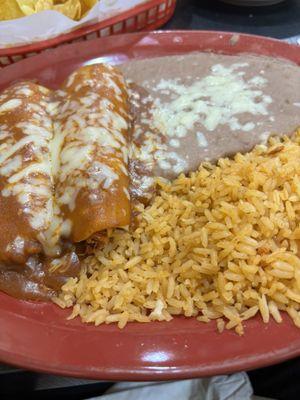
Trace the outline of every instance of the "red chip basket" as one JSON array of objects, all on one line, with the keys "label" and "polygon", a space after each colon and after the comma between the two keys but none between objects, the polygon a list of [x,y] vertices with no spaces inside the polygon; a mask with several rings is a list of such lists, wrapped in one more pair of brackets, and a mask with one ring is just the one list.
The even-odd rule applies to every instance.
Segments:
[{"label": "red chip basket", "polygon": [[144,30],[153,30],[158,28],[165,24],[172,16],[174,12],[176,4],[176,0],[148,0],[148,1],[118,15],[92,25],[88,25],[73,31],[48,40],[35,42],[29,45],[0,49],[0,67],[4,67],[20,60],[37,54],[43,51],[54,48],[62,44],[77,42],[116,34],[127,33]]}]

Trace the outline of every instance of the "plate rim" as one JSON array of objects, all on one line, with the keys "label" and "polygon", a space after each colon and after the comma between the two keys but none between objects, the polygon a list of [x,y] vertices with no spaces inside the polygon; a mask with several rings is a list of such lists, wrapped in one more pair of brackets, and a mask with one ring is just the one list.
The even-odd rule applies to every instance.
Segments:
[{"label": "plate rim", "polygon": [[[116,367],[104,368],[98,365],[98,369],[88,369],[86,366],[84,370],[67,364],[63,365],[56,364],[46,365],[41,360],[37,360],[23,355],[18,352],[6,351],[0,341],[0,360],[4,362],[9,363],[37,371],[80,377],[114,380],[152,380],[179,379],[227,373],[234,371],[244,370],[246,364],[246,369],[251,369],[284,361],[294,356],[300,356],[300,341],[278,352],[267,352],[268,360],[264,354],[259,360],[256,353],[255,358],[249,357],[245,359],[241,358],[234,360],[228,360],[218,365],[215,363],[200,368],[198,364],[194,366],[180,366],[174,367],[166,365],[158,366],[159,365],[139,366],[133,367],[129,370],[123,367]],[[96,39],[82,43],[77,43],[61,46],[44,54],[40,54],[18,62],[17,63],[6,67],[1,71],[18,75],[18,71],[33,65],[35,60],[45,58],[50,60],[56,57],[56,53],[60,53],[62,48],[70,51],[83,48],[105,42],[108,43],[121,37],[122,42],[126,41],[126,36],[130,39],[135,38],[142,38],[146,36],[184,36],[189,35],[198,36],[205,35],[221,39],[227,38],[227,40],[238,35],[244,40],[250,39],[255,42],[256,41],[279,46],[285,49],[291,49],[299,55],[299,65],[300,63],[300,47],[286,43],[280,40],[256,35],[252,35],[235,32],[211,31],[197,31],[176,30],[172,31],[158,31],[133,33],[104,38]],[[0,294],[0,298],[3,298],[3,294]],[[7,301],[15,301],[15,299],[11,299]],[[1,319],[1,307],[0,309],[0,321]],[[2,80],[0,76],[0,85]],[[18,318],[20,315],[15,314]]]}]

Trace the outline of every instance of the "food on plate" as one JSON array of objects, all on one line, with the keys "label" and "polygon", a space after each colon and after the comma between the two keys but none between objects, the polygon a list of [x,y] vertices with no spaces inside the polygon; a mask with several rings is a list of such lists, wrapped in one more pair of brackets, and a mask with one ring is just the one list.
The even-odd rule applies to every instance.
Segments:
[{"label": "food on plate", "polygon": [[52,122],[47,104],[49,97],[50,90],[36,84],[29,82],[25,84],[16,84],[4,91],[0,98],[1,149],[0,164],[1,184],[0,207],[2,238],[0,244],[0,261],[10,263],[25,263],[27,258],[42,251],[42,233],[48,229],[51,223],[52,214],[51,210],[53,197],[53,181],[51,176],[50,143],[53,136]]},{"label": "food on plate", "polygon": [[218,330],[234,328],[238,334],[242,334],[244,321],[260,313],[264,322],[268,322],[272,317],[279,324],[282,320],[281,311],[286,311],[297,326],[300,327],[300,260],[299,256],[300,220],[300,131],[291,139],[271,139],[268,146],[259,145],[252,151],[243,155],[239,153],[232,159],[220,159],[216,165],[204,163],[188,176],[182,174],[172,182],[158,180],[158,192],[152,203],[146,207],[140,206],[137,228],[130,232],[118,230],[111,231],[108,244],[85,260],[79,277],[72,278],[63,286],[60,296],[53,300],[62,307],[74,306],[70,318],[80,315],[82,321],[96,324],[116,322],[122,328],[129,321],[143,322],[169,320],[175,315],[195,316],[201,322],[217,321]]},{"label": "food on plate", "polygon": [[98,0],[0,0],[0,20],[9,20],[31,15],[42,11],[49,10],[54,10],[59,12],[70,18],[75,20],[79,20],[96,4]]},{"label": "food on plate", "polygon": [[128,160],[130,118],[127,91],[123,76],[109,65],[99,64],[95,66],[86,66],[73,73],[62,88],[62,106],[56,122],[56,140],[61,142],[61,147],[57,152],[60,156],[58,166],[58,177],[56,192],[58,204],[63,213],[63,218],[71,223],[71,241],[78,242],[88,239],[93,235],[108,228],[130,225],[130,206]]},{"label": "food on plate", "polygon": [[46,298],[54,295],[57,288],[63,283],[61,272],[50,273],[53,261],[55,265],[63,263],[65,277],[71,276],[79,271],[79,260],[72,248],[60,253],[55,246],[49,246],[49,234],[52,230],[55,215],[54,182],[52,171],[51,154],[51,143],[53,139],[53,133],[52,115],[55,111],[55,103],[50,102],[51,90],[30,82],[22,83],[20,82],[5,90],[0,96],[0,216],[1,241],[0,246],[0,289],[17,297],[36,298]]},{"label": "food on plate", "polygon": [[154,159],[154,175],[175,178],[181,171],[186,173],[197,168],[202,160],[215,161],[224,156],[232,156],[238,152],[250,151],[256,144],[266,141],[270,134],[292,133],[299,124],[300,100],[299,96],[300,86],[300,67],[285,60],[245,54],[235,56],[200,52],[176,56],[171,56],[140,60],[131,60],[119,66],[125,76],[135,83],[134,100],[140,106],[136,118],[136,128],[133,133],[134,139],[143,142],[142,151],[144,159],[148,155],[149,162]]},{"label": "food on plate", "polygon": [[1,214],[0,225],[3,232],[7,232],[0,245],[0,289],[19,297],[35,298],[52,296],[66,278],[78,272],[79,255],[88,251],[87,243],[76,248],[76,243],[88,240],[93,246],[106,240],[106,228],[129,226],[131,217],[129,192],[128,151],[129,119],[127,93],[122,75],[110,65],[85,66],[72,74],[60,90],[55,92],[30,82],[19,82],[3,92],[0,98],[1,155],[0,162],[0,206]]},{"label": "food on plate", "polygon": [[238,334],[243,334],[243,321],[259,313],[265,323],[271,318],[281,323],[283,310],[289,314],[296,326],[300,326],[300,288],[299,227],[300,131],[294,133],[299,125],[299,107],[300,71],[297,65],[271,58],[246,55],[235,56],[198,53],[189,55],[130,61],[117,68],[102,64],[87,65],[72,73],[58,90],[51,90],[30,82],[20,82],[5,90],[0,97],[1,156],[0,161],[0,227],[10,232],[0,246],[0,289],[18,297],[39,299],[50,298],[61,307],[74,307],[70,319],[79,315],[83,321],[97,324],[116,322],[121,328],[131,321],[170,320],[175,315],[193,316],[204,322],[216,319],[218,330],[234,328]]}]

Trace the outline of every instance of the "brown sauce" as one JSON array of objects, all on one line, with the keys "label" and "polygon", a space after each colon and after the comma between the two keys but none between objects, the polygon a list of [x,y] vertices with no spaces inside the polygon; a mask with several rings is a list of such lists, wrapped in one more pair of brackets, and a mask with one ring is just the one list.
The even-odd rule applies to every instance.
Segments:
[{"label": "brown sauce", "polygon": [[[80,264],[81,260],[106,244],[108,239],[106,230],[92,235],[88,240],[76,244],[76,246],[66,245],[62,256],[56,259],[46,258],[42,255],[42,248],[37,241],[30,240],[29,236],[25,244],[24,252],[21,254],[13,250],[0,264],[0,290],[16,298],[30,300],[48,300],[57,295],[60,288],[70,277],[74,277],[78,275],[80,271]],[[152,170],[139,160],[132,157],[129,161],[130,191],[132,211],[131,226],[135,226],[137,214],[135,210],[135,205],[141,202],[146,205],[154,193],[154,187],[149,187],[144,191],[141,185],[144,176],[152,177]],[[140,124],[140,107],[146,107],[142,104],[141,99],[148,94],[140,87],[135,87],[135,93],[139,92],[141,95],[137,102],[131,101],[131,113],[134,125]],[[132,142],[139,147],[142,145],[144,139],[142,135],[140,138],[132,137]],[[14,215],[8,215],[9,219],[10,226],[13,226],[13,221]],[[7,243],[3,240],[3,246],[13,241],[13,237],[8,237]],[[21,232],[12,232],[14,237]],[[57,268],[53,267],[53,263],[58,264]],[[23,227],[26,227],[26,223],[23,223]],[[145,131],[146,127],[141,128]]]},{"label": "brown sauce", "polygon": [[[40,255],[30,257],[25,264],[0,264],[0,290],[17,298],[32,300],[43,300],[48,299],[57,294],[62,285],[71,277],[77,276],[80,270],[80,260],[74,249],[66,253],[61,257],[56,259],[46,258]],[[56,264],[52,263],[55,260]]]},{"label": "brown sauce", "polygon": [[135,149],[129,159],[130,192],[131,200],[133,204],[133,209],[135,204],[139,202],[146,204],[150,201],[155,191],[154,182],[151,184],[147,184],[151,178],[154,178],[153,165],[141,160],[139,156],[139,151],[147,138],[147,133],[150,132],[158,137],[162,140],[164,140],[160,132],[152,127],[147,121],[150,121],[151,111],[153,104],[147,100],[149,96],[149,92],[143,87],[132,82],[128,83],[130,106],[130,111],[132,118],[132,124],[131,145],[133,149]]}]

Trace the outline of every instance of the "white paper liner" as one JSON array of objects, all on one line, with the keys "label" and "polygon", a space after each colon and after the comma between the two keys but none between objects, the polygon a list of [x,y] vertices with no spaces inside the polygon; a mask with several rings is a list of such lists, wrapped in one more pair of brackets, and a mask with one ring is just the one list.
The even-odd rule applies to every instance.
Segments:
[{"label": "white paper liner", "polygon": [[93,24],[110,18],[128,10],[142,3],[145,3],[150,0],[100,0],[89,12],[86,16],[79,21],[74,21],[56,11],[43,11],[32,15],[17,19],[0,22],[0,48],[12,47],[30,44],[34,42],[46,40],[74,30],[85,25]]}]

